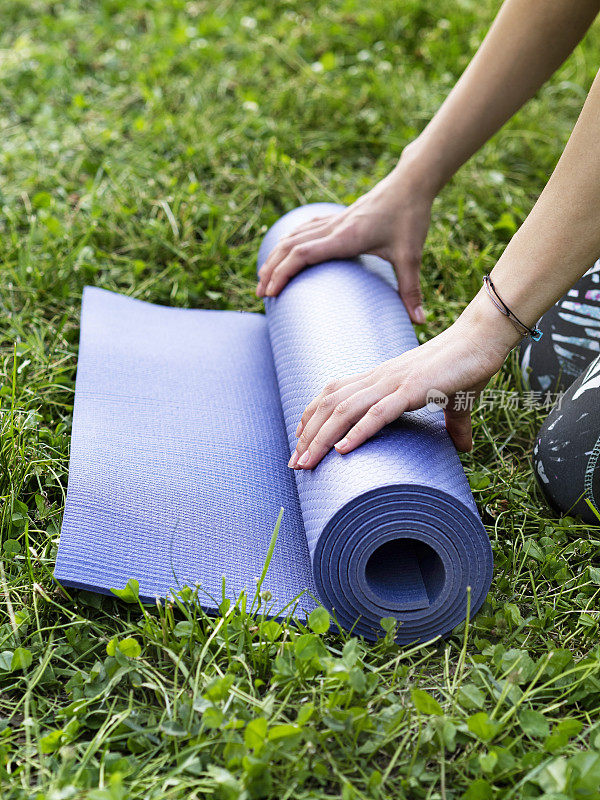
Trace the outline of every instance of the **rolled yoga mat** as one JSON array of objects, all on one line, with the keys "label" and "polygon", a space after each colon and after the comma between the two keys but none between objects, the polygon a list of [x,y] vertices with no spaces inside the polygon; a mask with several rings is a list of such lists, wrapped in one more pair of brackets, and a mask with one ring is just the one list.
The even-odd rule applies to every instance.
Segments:
[{"label": "rolled yoga mat", "polygon": [[[199,587],[202,606],[214,611],[225,594],[233,600],[243,589],[253,596],[280,507],[284,508],[283,520],[262,589],[271,592],[270,615],[279,616],[292,607],[302,616],[322,601],[341,625],[373,640],[381,632],[380,619],[391,616],[399,619],[398,642],[407,643],[446,634],[482,604],[493,576],[491,548],[457,454],[445,428],[441,411],[409,412],[349,455],[331,451],[313,471],[292,471],[287,466],[301,412],[330,379],[360,372],[417,345],[416,337],[397,291],[392,267],[381,259],[366,256],[355,260],[337,260],[304,269],[277,297],[266,301],[266,316],[242,312],[178,309],[156,306],[96,288],[85,288],[83,304],[68,491],[55,575],[62,584],[103,592],[123,587],[130,577],[139,580],[141,598],[164,597],[186,585]],[[333,204],[314,204],[289,212],[268,231],[258,254],[259,267],[279,239],[307,219],[341,209]]]}]

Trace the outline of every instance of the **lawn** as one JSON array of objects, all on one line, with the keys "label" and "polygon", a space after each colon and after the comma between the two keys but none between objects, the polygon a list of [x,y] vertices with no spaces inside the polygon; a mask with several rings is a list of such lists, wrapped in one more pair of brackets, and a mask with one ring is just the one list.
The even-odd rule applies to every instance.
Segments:
[{"label": "lawn", "polygon": [[[422,129],[467,63],[489,25],[499,3],[433,0],[222,1],[145,0],[3,0],[1,40],[0,260],[0,794],[3,799],[90,800],[229,798],[420,798],[453,800],[600,798],[600,663],[598,600],[600,589],[600,529],[551,512],[536,487],[530,464],[531,445],[544,413],[526,405],[475,412],[475,450],[462,459],[495,551],[493,587],[481,613],[444,642],[399,649],[390,634],[375,644],[324,633],[325,620],[317,614],[307,628],[249,617],[240,604],[222,608],[221,618],[206,618],[186,592],[175,603],[155,609],[76,591],[65,594],[51,580],[66,492],[81,290],[88,283],[159,303],[181,306],[260,310],[254,291],[255,257],[262,235],[281,213],[299,204],[326,199],[349,204],[390,169],[404,146]],[[600,61],[600,30],[595,28],[551,82],[458,174],[436,202],[423,270],[428,322],[421,339],[433,336],[454,319],[528,212],[560,154]],[[514,356],[494,380],[498,390],[523,392]]]}]

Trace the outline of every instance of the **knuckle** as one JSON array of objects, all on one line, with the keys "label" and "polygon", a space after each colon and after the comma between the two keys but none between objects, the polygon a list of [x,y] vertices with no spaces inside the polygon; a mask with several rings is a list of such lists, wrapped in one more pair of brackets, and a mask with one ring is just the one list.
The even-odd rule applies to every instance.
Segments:
[{"label": "knuckle", "polygon": [[308,250],[307,245],[303,243],[304,244],[297,244],[292,247],[290,251],[290,257],[300,260],[304,259],[307,255],[309,251]]},{"label": "knuckle", "polygon": [[366,426],[365,417],[354,426],[351,433],[348,438],[352,439],[352,440],[365,438],[368,432]]},{"label": "knuckle", "polygon": [[411,248],[402,250],[400,254],[400,261],[405,265],[415,270],[420,268],[421,262],[421,255],[420,251]]},{"label": "knuckle", "polygon": [[421,292],[420,287],[416,286],[417,287],[410,287],[402,290],[402,296],[410,298],[416,300],[420,300],[422,296]]},{"label": "knuckle", "polygon": [[340,387],[340,382],[337,378],[327,383],[322,393],[327,395],[332,394],[337,391]]},{"label": "knuckle", "polygon": [[327,446],[328,444],[324,435],[319,432],[314,438],[312,444],[312,450],[320,450]]},{"label": "knuckle", "polygon": [[280,264],[275,267],[272,271],[270,277],[270,281],[273,281],[275,283],[285,278],[286,272]]},{"label": "knuckle", "polygon": [[335,407],[334,412],[337,416],[345,416],[349,412],[351,408],[351,404],[349,399],[344,399],[338,403]]},{"label": "knuckle", "polygon": [[306,449],[309,443],[309,437],[305,434],[307,433],[303,433],[298,440],[297,445],[297,447],[305,448]]},{"label": "knuckle", "polygon": [[272,263],[279,263],[282,259],[286,257],[291,248],[291,244],[282,241],[278,243],[278,244],[271,254]]},{"label": "knuckle", "polygon": [[335,407],[336,403],[336,398],[334,394],[328,394],[323,396],[319,402],[319,406],[321,410],[328,411]]},{"label": "knuckle", "polygon": [[371,407],[367,413],[373,418],[378,420],[384,418],[385,414],[385,409],[384,405],[380,402],[375,404]]},{"label": "knuckle", "polygon": [[391,377],[390,372],[388,365],[384,363],[378,367],[373,371],[372,378],[373,382],[377,387],[379,389],[384,390],[387,384]]},{"label": "knuckle", "polygon": [[304,421],[308,419],[312,415],[318,403],[318,398],[312,401],[305,409],[302,415],[302,420]]}]

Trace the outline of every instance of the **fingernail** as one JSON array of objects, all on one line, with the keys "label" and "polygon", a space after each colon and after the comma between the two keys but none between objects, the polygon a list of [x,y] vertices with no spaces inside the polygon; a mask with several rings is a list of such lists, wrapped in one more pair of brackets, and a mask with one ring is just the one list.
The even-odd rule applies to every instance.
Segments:
[{"label": "fingernail", "polygon": [[262,287],[260,284],[256,287],[256,295],[259,297],[263,296],[263,292]]},{"label": "fingernail", "polygon": [[426,321],[425,315],[423,307],[420,305],[415,308],[414,313],[415,319],[418,324],[424,324]]},{"label": "fingernail", "polygon": [[272,281],[270,282],[269,282],[266,288],[266,295],[270,297],[273,292],[274,288],[274,285]]},{"label": "fingernail", "polygon": [[348,444],[348,440],[346,437],[344,438],[334,445],[334,446],[337,452],[346,448]]},{"label": "fingernail", "polygon": [[310,458],[310,452],[307,450],[297,461],[297,466],[302,467],[304,467],[308,462]]},{"label": "fingernail", "polygon": [[296,438],[299,438],[302,432],[303,428],[303,426],[302,421],[300,421],[297,427],[295,434]]},{"label": "fingernail", "polygon": [[293,468],[296,464],[298,460],[298,452],[295,450],[290,459],[289,464],[288,462],[288,467]]}]

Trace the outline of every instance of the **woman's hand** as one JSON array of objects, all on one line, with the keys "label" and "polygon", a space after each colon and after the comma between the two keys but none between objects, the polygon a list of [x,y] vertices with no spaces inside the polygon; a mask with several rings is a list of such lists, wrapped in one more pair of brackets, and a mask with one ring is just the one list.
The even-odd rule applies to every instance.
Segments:
[{"label": "woman's hand", "polygon": [[431,207],[435,194],[427,178],[418,168],[407,147],[395,169],[370,191],[345,210],[336,214],[311,220],[283,238],[273,250],[259,271],[258,296],[276,296],[295,274],[307,265],[319,263],[330,259],[353,257],[365,253],[377,255],[392,263],[398,279],[399,292],[413,322],[420,324],[425,322],[420,285],[420,271],[422,250],[430,222]]},{"label": "woman's hand", "polygon": [[[447,430],[459,451],[468,451],[472,448],[471,411],[472,402],[499,369],[510,351],[520,339],[512,324],[495,309],[485,293],[480,293],[452,326],[426,343],[363,373],[332,382],[306,408],[296,432],[299,440],[288,466],[298,469],[310,469],[315,467],[333,446],[341,455],[350,452],[406,411],[416,410],[426,405],[430,391],[436,390],[448,396],[448,403],[444,410]],[[455,402],[457,392],[465,392],[471,403]]]}]

